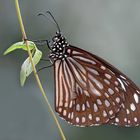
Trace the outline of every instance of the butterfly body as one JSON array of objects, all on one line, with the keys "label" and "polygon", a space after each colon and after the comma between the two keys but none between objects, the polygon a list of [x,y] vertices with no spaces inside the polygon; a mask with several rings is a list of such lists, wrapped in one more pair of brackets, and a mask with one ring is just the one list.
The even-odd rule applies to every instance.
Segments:
[{"label": "butterfly body", "polygon": [[83,127],[88,126],[106,124],[113,124],[121,126],[129,127],[138,126],[140,123],[140,89],[125,75],[113,66],[101,58],[95,55],[77,47],[68,44],[65,38],[61,34],[59,31],[55,35],[52,40],[52,44],[49,46],[50,50],[50,54],[49,56],[54,65],[55,81],[55,87],[56,85],[55,94],[55,109],[58,114],[64,119],[68,122],[74,125]]},{"label": "butterfly body", "polygon": [[53,59],[53,61],[60,59],[64,59],[63,60],[67,57],[66,47],[70,46],[69,45],[66,41],[66,39],[58,32],[56,32],[56,36],[54,36],[52,40],[54,41],[52,43],[50,47],[51,54],[50,52],[49,58]]}]

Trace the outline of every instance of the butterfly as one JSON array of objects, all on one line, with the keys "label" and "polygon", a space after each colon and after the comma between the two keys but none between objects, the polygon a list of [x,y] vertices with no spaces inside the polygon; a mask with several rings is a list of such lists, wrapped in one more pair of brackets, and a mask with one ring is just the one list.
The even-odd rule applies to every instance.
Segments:
[{"label": "butterfly", "polygon": [[84,127],[87,126],[95,126],[103,124],[112,124],[127,127],[132,127],[140,125],[140,89],[124,74],[103,59],[87,51],[77,47],[72,46],[67,42],[65,37],[62,35],[59,27],[56,21],[51,13],[47,11],[51,16],[56,24],[58,28],[58,30],[52,40],[51,44],[48,44],[50,51],[49,57],[54,66],[55,88],[55,110],[60,116],[62,118],[72,125]]}]

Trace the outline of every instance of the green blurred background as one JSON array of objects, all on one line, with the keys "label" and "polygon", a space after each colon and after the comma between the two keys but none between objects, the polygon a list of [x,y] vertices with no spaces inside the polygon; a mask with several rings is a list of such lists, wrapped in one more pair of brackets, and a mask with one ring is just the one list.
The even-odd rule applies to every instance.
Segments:
[{"label": "green blurred background", "polygon": [[[105,59],[125,73],[138,85],[140,85],[140,54],[140,0],[105,0],[107,1],[99,0],[41,0],[37,1],[33,0],[21,0],[20,5],[28,38],[35,40],[38,39],[51,39],[56,31],[56,28],[49,19],[47,20],[41,17],[36,17],[37,13],[49,10],[53,13],[69,43],[81,48],[85,49]],[[19,77],[20,67],[27,55],[27,54],[19,50],[6,56],[1,55],[11,44],[21,40],[21,34],[15,9],[14,0],[0,0],[0,76],[0,140],[59,140],[61,139],[55,123],[49,112],[46,104],[43,99],[32,74],[22,89],[19,82]],[[68,140],[136,140],[140,139],[140,127],[132,128],[122,128],[114,126],[104,126],[84,128],[80,128],[69,125],[58,117],[60,123]],[[40,72],[39,74],[52,107],[54,108],[54,89],[53,70],[51,67]],[[44,57],[47,57],[48,48],[44,46],[40,47],[44,53]],[[48,65],[48,62],[46,63],[41,62],[40,67]]]}]

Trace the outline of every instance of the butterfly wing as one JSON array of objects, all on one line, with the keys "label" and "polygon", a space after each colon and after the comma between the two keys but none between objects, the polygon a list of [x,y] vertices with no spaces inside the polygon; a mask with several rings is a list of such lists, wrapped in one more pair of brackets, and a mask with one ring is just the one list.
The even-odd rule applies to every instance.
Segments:
[{"label": "butterfly wing", "polygon": [[140,101],[139,103],[140,95],[140,90],[133,81],[130,80],[127,76],[122,73],[117,69],[113,66],[101,58],[95,55],[93,57],[99,61],[113,72],[116,76],[120,85],[123,90],[124,96],[125,101],[122,103],[120,111],[118,112],[114,118],[109,121],[109,123],[117,125],[122,126],[130,127],[137,126],[140,124]]},{"label": "butterfly wing", "polygon": [[115,118],[111,120],[110,121],[109,123],[117,125],[130,127],[137,126],[140,124],[140,105],[139,101],[140,95],[140,91],[138,87],[130,80],[127,78],[123,76],[123,78],[120,78],[120,84],[121,82],[123,89],[124,87],[124,92],[125,102],[123,103],[122,104],[120,111],[117,113]]},{"label": "butterfly wing", "polygon": [[[136,110],[139,106],[139,93],[138,95],[139,90],[134,83],[130,80],[123,74],[111,65],[102,59],[90,53],[79,48],[73,47],[71,46],[66,48],[67,53],[69,57],[64,60],[59,60],[59,59],[55,61],[55,81],[56,87],[55,108],[56,110],[62,118],[74,125],[82,126],[101,125],[99,124],[113,123],[124,126],[128,126],[128,122],[133,119],[133,123],[135,121],[132,125],[138,124],[138,117],[136,122],[134,115],[134,113],[136,117],[138,114]],[[127,107],[129,107],[129,113],[130,117],[129,118],[128,113]],[[127,118],[127,122],[125,124],[124,121],[125,118]]]}]

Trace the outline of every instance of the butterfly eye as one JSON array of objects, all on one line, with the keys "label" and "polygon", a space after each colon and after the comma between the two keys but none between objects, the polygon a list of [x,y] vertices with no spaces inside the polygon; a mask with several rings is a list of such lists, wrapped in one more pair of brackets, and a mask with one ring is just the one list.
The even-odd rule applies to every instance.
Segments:
[{"label": "butterfly eye", "polygon": [[58,32],[57,30],[56,35],[60,37],[61,35],[59,31]]}]

